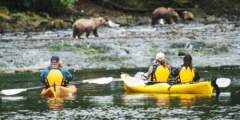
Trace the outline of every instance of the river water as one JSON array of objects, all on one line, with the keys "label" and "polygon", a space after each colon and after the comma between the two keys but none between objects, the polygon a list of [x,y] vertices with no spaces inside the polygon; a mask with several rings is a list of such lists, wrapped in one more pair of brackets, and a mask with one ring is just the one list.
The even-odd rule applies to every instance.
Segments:
[{"label": "river water", "polygon": [[[69,98],[68,100],[51,102],[39,95],[41,90],[40,89],[27,91],[15,96],[7,96],[1,95],[0,120],[7,119],[11,120],[16,119],[60,119],[135,119],[182,119],[194,119],[198,120],[203,119],[203,120],[210,119],[233,119],[237,120],[240,119],[240,82],[239,67],[235,66],[230,67],[213,67],[199,68],[201,77],[207,79],[214,77],[226,77],[232,80],[231,86],[222,90],[222,92],[217,99],[215,95],[211,96],[199,96],[188,94],[182,95],[160,94],[134,94],[124,93],[123,84],[121,81],[116,81],[106,85],[86,84],[77,84],[78,92],[75,98]],[[12,74],[0,74],[0,89],[21,88],[39,86],[39,73],[25,72],[19,72]],[[134,74],[138,71],[147,71],[145,67],[140,69],[122,69],[106,70],[102,69],[77,71],[73,72],[75,81],[92,78],[96,78],[106,76],[110,76],[115,78],[119,78],[119,76],[122,72],[127,73]]]}]

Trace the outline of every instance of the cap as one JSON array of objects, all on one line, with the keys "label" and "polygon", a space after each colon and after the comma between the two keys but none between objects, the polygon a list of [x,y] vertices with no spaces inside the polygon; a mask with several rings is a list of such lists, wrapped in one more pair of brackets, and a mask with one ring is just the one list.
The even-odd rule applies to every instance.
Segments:
[{"label": "cap", "polygon": [[160,52],[156,54],[156,58],[154,59],[158,60],[156,59],[160,59],[164,60],[165,58],[165,57],[164,53]]},{"label": "cap", "polygon": [[51,59],[51,63],[55,63],[59,62],[60,58],[57,56],[52,56]]}]

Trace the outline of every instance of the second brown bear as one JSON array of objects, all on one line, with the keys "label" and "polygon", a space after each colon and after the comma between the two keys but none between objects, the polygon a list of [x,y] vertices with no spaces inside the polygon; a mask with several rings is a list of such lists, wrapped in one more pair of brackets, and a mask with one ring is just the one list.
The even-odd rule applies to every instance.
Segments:
[{"label": "second brown bear", "polygon": [[188,11],[183,11],[181,16],[183,20],[186,20],[184,21],[188,20],[191,21],[189,20],[194,20],[194,14],[192,12]]},{"label": "second brown bear", "polygon": [[172,8],[168,7],[169,8],[164,7],[160,7],[156,9],[152,12],[152,17],[151,15],[152,20],[151,24],[153,25],[158,24],[159,19],[162,19],[166,21],[166,23],[171,24],[175,22],[176,23],[179,19],[180,18],[177,12]]}]

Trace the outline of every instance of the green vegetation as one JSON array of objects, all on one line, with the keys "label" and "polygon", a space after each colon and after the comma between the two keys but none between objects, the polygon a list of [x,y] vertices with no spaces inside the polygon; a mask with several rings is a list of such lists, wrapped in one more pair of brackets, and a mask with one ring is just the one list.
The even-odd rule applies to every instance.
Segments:
[{"label": "green vegetation", "polygon": [[113,55],[109,56],[110,55],[106,56],[95,56],[88,59],[88,61],[96,62],[97,61],[111,61],[112,62],[117,61],[121,61],[128,60],[128,57],[126,56],[121,56]]},{"label": "green vegetation", "polygon": [[71,27],[71,21],[65,21],[61,19],[49,17],[49,16],[40,15],[33,12],[15,12],[11,13],[6,7],[0,7],[0,32],[9,31],[23,31],[30,30],[32,31],[44,29],[63,29]]},{"label": "green vegetation", "polygon": [[69,51],[73,52],[77,54],[93,54],[104,53],[108,51],[110,49],[108,48],[102,47],[94,45],[80,44],[72,44],[64,42],[65,43],[61,43],[50,46],[49,49],[51,51],[57,52],[60,51]]},{"label": "green vegetation", "polygon": [[5,7],[0,7],[0,21],[7,21],[11,20],[11,16],[9,16],[9,10]]},{"label": "green vegetation", "polygon": [[47,12],[52,14],[52,15],[56,14],[60,14],[58,15],[71,11],[74,6],[75,0],[20,0],[22,1],[16,0],[1,0],[1,5],[5,6],[12,10],[21,11],[33,11],[37,12],[41,11],[42,12]]},{"label": "green vegetation", "polygon": [[160,47],[156,46],[154,46],[149,49],[150,53],[156,54],[157,53],[160,51]]},{"label": "green vegetation", "polygon": [[[123,25],[134,25],[149,24],[151,12],[156,8],[162,6],[175,8],[179,12],[184,10],[188,10],[192,11],[197,19],[216,22],[212,19],[209,20],[208,14],[217,15],[235,15],[239,16],[240,10],[240,4],[239,0],[214,0],[210,1],[206,0],[95,0],[46,0],[1,0],[0,11],[0,32],[23,31],[32,31],[50,29],[60,29],[71,28],[72,23],[78,18],[81,17],[102,16],[106,16],[110,18],[114,21]],[[175,34],[173,31],[169,34]]]},{"label": "green vegetation", "polygon": [[191,4],[191,0],[166,0],[168,1],[164,0],[110,0],[111,2],[119,5],[120,6],[128,8],[133,8],[137,10],[150,10],[156,8],[160,6],[164,6],[179,7],[184,7],[190,4]]}]

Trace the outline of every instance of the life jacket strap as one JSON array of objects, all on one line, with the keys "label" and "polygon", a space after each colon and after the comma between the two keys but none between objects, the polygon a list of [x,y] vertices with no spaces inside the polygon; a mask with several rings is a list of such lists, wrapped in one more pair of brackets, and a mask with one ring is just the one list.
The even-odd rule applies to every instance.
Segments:
[{"label": "life jacket strap", "polygon": [[156,81],[156,77],[155,72],[157,68],[159,65],[153,65],[153,69],[151,75],[151,81]]}]

